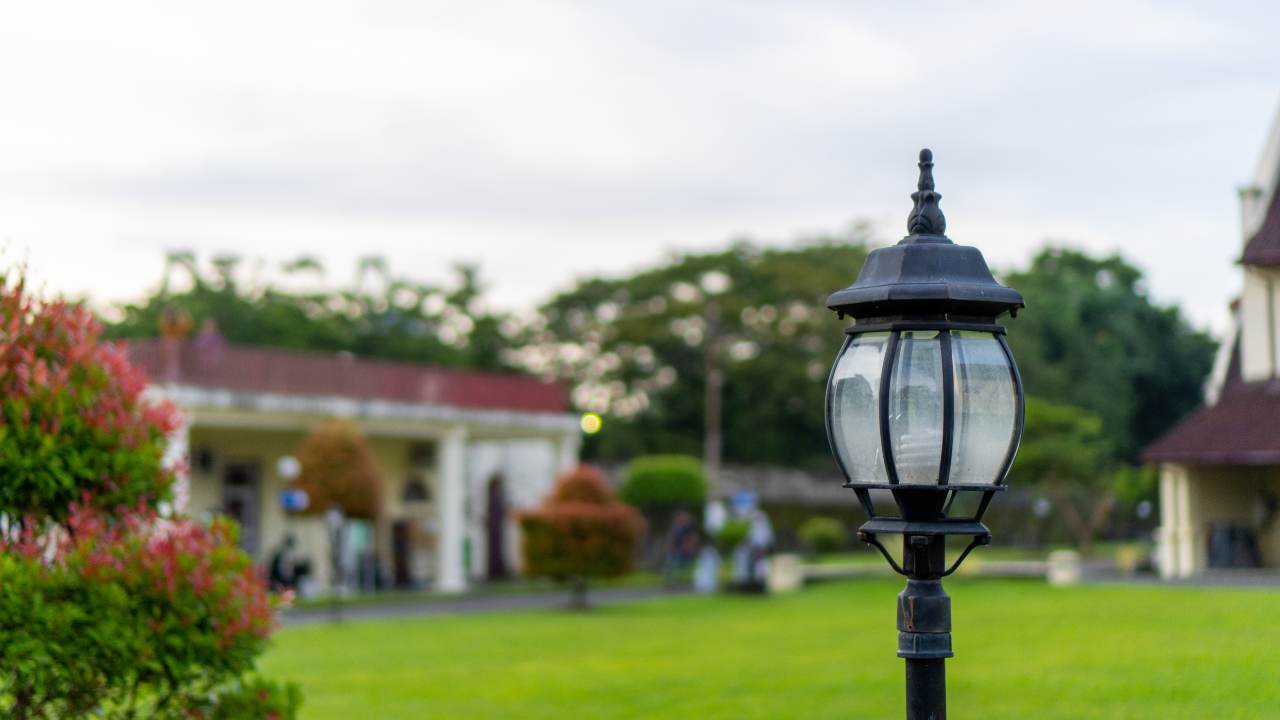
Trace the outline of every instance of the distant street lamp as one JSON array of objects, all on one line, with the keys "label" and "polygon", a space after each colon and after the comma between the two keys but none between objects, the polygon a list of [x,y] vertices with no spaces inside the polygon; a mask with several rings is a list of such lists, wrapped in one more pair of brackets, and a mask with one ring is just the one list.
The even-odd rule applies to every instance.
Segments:
[{"label": "distant street lamp", "polygon": [[[827,307],[854,320],[831,372],[825,402],[828,437],[837,462],[870,519],[859,528],[859,538],[879,550],[896,572],[909,578],[898,602],[899,656],[906,659],[907,720],[942,720],[946,717],[945,658],[952,657],[950,602],[940,580],[954,571],[973,548],[990,542],[990,531],[980,520],[996,491],[1002,490],[1022,433],[1024,404],[1019,374],[997,318],[1025,306],[1021,294],[995,282],[979,249],[954,244],[945,234],[945,221],[934,186],[932,152],[920,151],[918,188],[908,223],[909,235],[896,245],[871,251],[854,285],[830,295]],[[968,536],[969,543],[950,567],[945,560],[945,540],[948,535]],[[901,565],[881,542],[880,535],[903,535],[903,552]],[[884,494],[891,495],[897,508],[889,507]]]}]

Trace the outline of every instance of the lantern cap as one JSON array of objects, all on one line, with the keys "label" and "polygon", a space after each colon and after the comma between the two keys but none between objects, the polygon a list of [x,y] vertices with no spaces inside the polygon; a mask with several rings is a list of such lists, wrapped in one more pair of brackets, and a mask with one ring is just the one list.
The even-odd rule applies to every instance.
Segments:
[{"label": "lantern cap", "polygon": [[945,235],[946,219],[939,205],[941,194],[935,191],[933,154],[928,148],[919,153],[917,192],[911,194],[914,204],[907,221],[909,234],[895,245],[874,250],[869,254],[854,285],[829,295],[827,307],[842,315],[857,318],[878,318],[917,314],[965,316],[995,318],[1006,312],[1013,314],[1026,305],[1020,293],[997,282],[992,275],[980,251],[973,247],[957,245]]}]

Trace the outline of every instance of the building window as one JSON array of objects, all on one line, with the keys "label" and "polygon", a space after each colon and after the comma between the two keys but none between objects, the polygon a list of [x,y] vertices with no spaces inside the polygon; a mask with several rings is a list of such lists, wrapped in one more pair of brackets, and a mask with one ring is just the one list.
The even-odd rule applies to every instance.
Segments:
[{"label": "building window", "polygon": [[421,473],[411,473],[406,481],[402,495],[402,501],[408,503],[415,503],[430,502],[431,498],[431,494],[429,485]]},{"label": "building window", "polygon": [[416,469],[428,469],[434,467],[436,460],[436,449],[434,443],[413,443],[409,449],[409,467]]},{"label": "building window", "polygon": [[401,498],[404,503],[426,503],[432,501],[431,485],[430,478],[434,476],[436,460],[436,446],[431,443],[414,443],[408,447],[408,468]]}]

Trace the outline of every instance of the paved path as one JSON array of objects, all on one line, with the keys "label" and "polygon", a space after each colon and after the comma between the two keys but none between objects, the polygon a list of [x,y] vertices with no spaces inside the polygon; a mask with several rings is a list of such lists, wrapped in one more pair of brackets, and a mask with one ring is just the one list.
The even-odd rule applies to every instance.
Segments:
[{"label": "paved path", "polygon": [[[565,592],[494,593],[478,593],[453,597],[425,594],[421,600],[397,599],[384,602],[361,602],[341,607],[342,621],[356,621],[442,615],[452,615],[519,610],[563,608],[567,605],[569,594]],[[589,599],[593,606],[611,605],[680,594],[680,591],[671,591],[658,588],[603,588],[590,590]],[[302,609],[287,610],[282,617],[284,627],[332,621],[331,608],[310,606]]]},{"label": "paved path", "polygon": [[1165,580],[1153,573],[1126,574],[1112,568],[1103,570],[1089,571],[1085,572],[1085,583],[1097,584],[1155,585],[1173,587],[1246,588],[1271,589],[1280,589],[1280,572],[1269,569],[1209,569],[1189,578]]}]

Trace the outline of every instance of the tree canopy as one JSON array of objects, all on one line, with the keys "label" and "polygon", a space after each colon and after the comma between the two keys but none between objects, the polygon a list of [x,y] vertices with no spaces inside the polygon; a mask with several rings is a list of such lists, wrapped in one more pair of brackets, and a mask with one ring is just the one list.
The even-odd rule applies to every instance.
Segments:
[{"label": "tree canopy", "polygon": [[456,265],[453,284],[439,286],[393,275],[385,259],[367,256],[358,262],[354,279],[349,285],[330,284],[321,263],[306,256],[283,264],[270,280],[262,266],[247,269],[240,257],[222,255],[203,266],[189,252],[169,254],[160,286],[140,302],[122,306],[122,318],[108,325],[109,338],[153,337],[159,333],[166,316],[180,315],[187,325],[199,326],[210,320],[230,342],[322,351],[346,351],[365,356],[488,369],[502,367],[502,352],[506,347],[503,316],[487,309],[477,267]]},{"label": "tree canopy", "polygon": [[[723,379],[723,456],[733,462],[830,467],[823,420],[823,383],[841,340],[844,324],[823,306],[827,294],[853,281],[873,241],[868,224],[856,224],[846,233],[773,248],[741,240],[720,251],[676,254],[662,264],[617,277],[586,277],[544,303],[532,317],[522,320],[487,308],[476,267],[458,266],[453,284],[439,286],[394,276],[380,258],[365,258],[347,287],[328,283],[318,262],[305,257],[283,265],[274,282],[256,281],[237,257],[218,257],[202,267],[188,254],[173,254],[160,287],[141,302],[123,307],[123,318],[107,328],[111,337],[154,336],[168,313],[184,313],[188,327],[212,319],[230,341],[303,349],[353,352],[361,355],[474,368],[514,367],[567,382],[576,408],[605,415],[604,431],[588,440],[587,455],[621,459],[652,453],[701,454],[704,429],[704,392],[709,367],[718,367]],[[1058,405],[1073,405],[1099,418],[1109,462],[1133,462],[1142,448],[1198,404],[1214,350],[1213,340],[1187,323],[1177,308],[1154,303],[1145,290],[1141,271],[1119,256],[1096,257],[1078,250],[1050,246],[1001,280],[1023,292],[1029,309],[1006,323],[1028,394]]]},{"label": "tree canopy", "polygon": [[527,368],[572,382],[575,405],[610,417],[591,451],[606,457],[624,458],[651,453],[700,454],[703,429],[703,389],[708,351],[717,353],[723,376],[724,457],[735,461],[803,465],[829,462],[824,426],[822,385],[842,338],[843,323],[823,306],[828,293],[849,283],[866,257],[869,231],[858,225],[844,238],[822,238],[785,248],[766,248],[743,240],[719,252],[680,254],[663,265],[623,277],[586,279],[544,304],[516,359]]},{"label": "tree canopy", "polygon": [[1093,257],[1074,249],[1047,248],[1035,255],[1027,269],[1007,274],[1003,280],[1023,293],[1028,309],[1009,323],[1009,342],[1019,366],[1027,393],[1055,403],[1077,405],[1100,418],[1103,435],[1115,459],[1134,462],[1142,448],[1201,403],[1203,383],[1211,368],[1216,343],[1205,333],[1190,326],[1176,307],[1156,305],[1146,293],[1141,271],[1119,256]]}]

